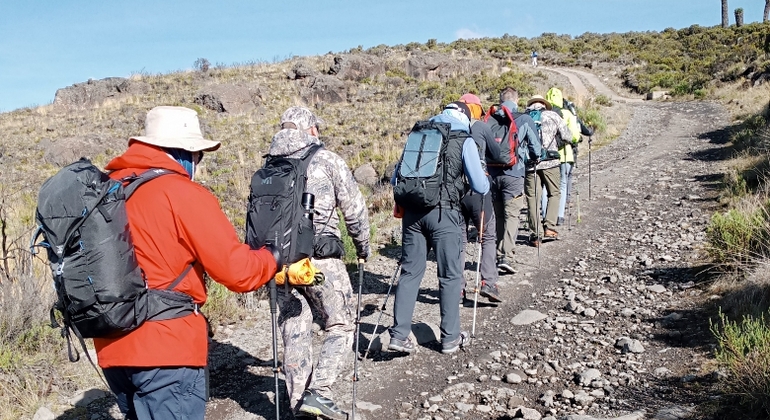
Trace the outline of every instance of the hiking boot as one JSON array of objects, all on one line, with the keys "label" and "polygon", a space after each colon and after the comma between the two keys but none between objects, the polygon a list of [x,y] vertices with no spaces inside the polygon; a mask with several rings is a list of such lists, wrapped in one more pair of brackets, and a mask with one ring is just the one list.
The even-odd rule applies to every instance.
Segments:
[{"label": "hiking boot", "polygon": [[324,419],[339,420],[347,420],[348,414],[340,409],[333,401],[318,394],[316,390],[305,390],[303,394],[302,401],[298,412],[316,416]]},{"label": "hiking boot", "polygon": [[413,341],[408,337],[404,340],[399,340],[391,337],[388,347],[389,350],[406,353],[409,354],[415,351],[415,346]]},{"label": "hiking boot", "polygon": [[458,337],[458,338],[450,342],[442,343],[442,348],[441,352],[444,354],[450,354],[456,352],[459,348],[463,347],[468,344],[470,340],[469,333],[463,330]]},{"label": "hiking boot", "polygon": [[565,221],[563,217],[558,217],[557,220],[556,225],[559,226],[563,225]]},{"label": "hiking boot", "polygon": [[532,247],[540,247],[541,243],[541,240],[535,236],[533,235],[529,237],[529,242]]},{"label": "hiking boot", "polygon": [[513,266],[509,261],[503,259],[498,262],[498,263],[497,267],[499,271],[502,271],[509,274],[513,274],[517,273]]},{"label": "hiking boot", "polygon": [[503,301],[500,295],[499,290],[497,285],[490,285],[483,281],[480,291],[480,295],[485,297],[491,302],[495,303],[499,303]]},{"label": "hiking boot", "polygon": [[544,238],[557,239],[558,237],[558,232],[555,230],[546,228],[544,232]]}]

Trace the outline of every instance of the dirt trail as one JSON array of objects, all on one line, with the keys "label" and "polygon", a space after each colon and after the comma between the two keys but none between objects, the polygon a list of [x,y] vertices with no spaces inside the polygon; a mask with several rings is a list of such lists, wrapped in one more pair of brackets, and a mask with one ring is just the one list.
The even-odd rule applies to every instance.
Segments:
[{"label": "dirt trail", "polygon": [[[684,412],[704,398],[685,386],[708,372],[699,372],[704,356],[704,331],[697,307],[700,292],[691,273],[713,204],[713,185],[722,171],[718,160],[723,143],[719,133],[727,123],[721,106],[705,102],[676,104],[630,101],[633,114],[628,127],[616,141],[591,154],[591,175],[585,149],[577,170],[576,192],[569,210],[570,226],[560,226],[560,240],[544,244],[539,251],[524,244],[525,232],[520,232],[515,275],[501,276],[500,285],[505,302],[497,306],[479,300],[477,336],[471,346],[453,355],[442,355],[435,342],[439,317],[435,261],[429,261],[414,317],[415,333],[421,345],[411,357],[378,350],[388,333],[380,334],[370,358],[359,364],[357,419],[434,419],[472,417],[481,419],[530,418],[553,415],[551,419],[583,414],[600,418],[630,415],[626,419],[652,418],[658,410],[671,406]],[[259,302],[251,317],[238,324],[218,329],[211,348],[211,400],[207,408],[207,420],[275,419],[270,320],[268,302]],[[400,254],[400,248],[385,248],[367,264],[364,284],[361,347],[367,346]],[[568,76],[581,96],[588,92],[578,75],[612,100],[624,100],[591,75],[577,70],[549,69]],[[334,388],[339,406],[351,407],[353,359],[352,354]],[[86,417],[61,415],[60,419],[87,418],[93,420],[118,418],[113,401],[106,399],[90,404]],[[511,320],[524,309],[540,312],[545,318],[523,326]],[[473,307],[467,301],[461,311],[463,329],[470,329]],[[390,298],[378,334],[391,325],[392,302]],[[471,243],[465,260],[477,260]],[[465,278],[472,282],[474,266],[468,265]],[[628,338],[627,346],[616,347],[619,338]],[[289,419],[284,401],[282,419]],[[282,378],[280,392],[285,397]]]},{"label": "dirt trail", "polygon": [[630,103],[639,103],[645,101],[640,98],[632,98],[621,96],[607,86],[595,75],[591,73],[575,69],[565,68],[539,67],[544,70],[552,71],[567,77],[577,93],[579,105],[583,103],[582,101],[591,96],[589,90],[583,82],[584,79],[591,88],[595,90],[597,94],[601,94],[606,96],[615,101]]}]

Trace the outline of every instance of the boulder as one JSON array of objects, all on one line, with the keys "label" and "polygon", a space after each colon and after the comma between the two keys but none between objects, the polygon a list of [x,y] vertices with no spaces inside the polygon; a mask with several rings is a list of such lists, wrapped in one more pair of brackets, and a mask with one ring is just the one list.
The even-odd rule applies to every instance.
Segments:
[{"label": "boulder", "polygon": [[652,91],[647,94],[646,99],[648,100],[652,100],[665,99],[670,96],[668,91]]},{"label": "boulder", "polygon": [[303,61],[298,61],[292,68],[288,76],[292,80],[303,79],[315,76],[318,72],[314,69],[308,63]]},{"label": "boulder", "polygon": [[344,82],[334,76],[325,75],[321,75],[314,78],[307,88],[303,89],[303,98],[306,103],[316,104],[319,103],[341,103],[347,101],[347,90]]},{"label": "boulder", "polygon": [[102,104],[108,99],[115,99],[120,97],[146,93],[150,91],[150,87],[147,83],[118,77],[111,77],[98,80],[90,79],[86,82],[74,84],[74,85],[57,90],[53,104],[55,105],[74,108],[88,108],[97,106]]},{"label": "boulder", "polygon": [[193,102],[216,112],[225,112],[233,114],[240,114],[249,112],[255,109],[261,104],[261,92],[259,88],[254,86],[243,84],[219,84],[205,87],[194,97]]},{"label": "boulder", "polygon": [[43,152],[43,160],[47,163],[60,167],[65,166],[83,157],[93,160],[97,156],[103,153],[112,155],[124,149],[127,144],[127,139],[110,138],[93,135],[87,136],[80,136],[55,139],[45,139],[41,140],[38,146]]},{"label": "boulder", "polygon": [[368,55],[360,55],[352,54],[334,57],[334,63],[329,70],[327,74],[335,75],[342,80],[360,81],[367,78],[372,79],[385,73],[385,68],[383,62],[379,57]]},{"label": "boulder", "polygon": [[358,183],[368,186],[373,186],[379,183],[380,179],[376,171],[371,163],[367,163],[357,168],[354,172],[354,177]]},{"label": "boulder", "polygon": [[490,62],[478,59],[459,58],[445,54],[429,52],[431,53],[416,53],[407,59],[404,71],[411,77],[420,80],[437,81],[451,77],[455,77],[461,74],[477,74],[484,70],[489,70],[493,67]]}]

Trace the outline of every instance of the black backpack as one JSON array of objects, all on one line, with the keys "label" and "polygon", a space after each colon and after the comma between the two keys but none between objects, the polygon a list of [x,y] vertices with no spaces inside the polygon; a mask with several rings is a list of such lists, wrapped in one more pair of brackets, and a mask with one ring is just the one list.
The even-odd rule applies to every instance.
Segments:
[{"label": "black backpack", "polygon": [[396,183],[393,190],[395,202],[401,207],[414,210],[426,210],[436,207],[441,201],[441,193],[447,186],[447,175],[448,165],[446,161],[448,144],[452,141],[463,140],[469,136],[468,132],[451,130],[451,125],[447,123],[428,121],[420,121],[415,124],[407,138],[396,174]]},{"label": "black backpack", "polygon": [[484,116],[483,119],[490,127],[495,137],[500,146],[500,155],[491,159],[486,159],[489,166],[508,168],[515,166],[518,161],[518,153],[519,145],[518,130],[513,116],[508,109],[502,106],[492,106]]},{"label": "black backpack", "polygon": [[[69,331],[73,331],[85,349],[84,338],[104,338],[117,337],[135,329],[148,320],[163,320],[181,317],[197,311],[197,306],[189,295],[172,291],[193,267],[191,263],[166,290],[149,289],[136,259],[125,207],[126,201],[139,186],[160,176],[173,173],[164,169],[151,169],[143,173],[119,180],[112,179],[86,159],[82,159],[63,168],[43,184],[39,191],[36,218],[39,228],[32,237],[31,251],[40,246],[46,249],[58,299],[51,311],[52,327],[59,327],[54,312],[60,312],[63,320],[62,334],[67,338],[71,361],[79,360],[72,352]],[[41,234],[44,241],[36,243]]]},{"label": "black backpack", "polygon": [[291,264],[305,258],[313,256],[314,238],[315,234],[312,217],[302,206],[302,196],[306,189],[308,164],[322,145],[312,145],[301,158],[289,158],[281,156],[266,156],[266,164],[252,175],[247,211],[246,230],[246,243],[253,249],[257,249],[269,243],[277,247],[281,255],[281,259],[284,264]]}]

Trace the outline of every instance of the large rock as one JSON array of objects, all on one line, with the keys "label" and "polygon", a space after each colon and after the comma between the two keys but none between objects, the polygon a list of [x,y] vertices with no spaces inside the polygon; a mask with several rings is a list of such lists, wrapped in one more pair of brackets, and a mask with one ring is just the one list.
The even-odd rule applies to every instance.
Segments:
[{"label": "large rock", "polygon": [[373,186],[379,183],[380,179],[376,171],[371,163],[367,163],[357,168],[354,172],[354,177],[358,183],[369,186]]},{"label": "large rock", "polygon": [[254,86],[242,84],[221,84],[219,85],[212,85],[204,88],[194,97],[193,102],[200,105],[217,112],[225,112],[233,114],[237,114],[249,112],[253,110],[261,104],[261,92],[259,88]]},{"label": "large rock", "polygon": [[111,395],[109,392],[99,389],[93,388],[93,389],[78,391],[73,397],[68,400],[69,404],[76,407],[85,407],[94,401],[104,398],[108,397]]},{"label": "large rock", "polygon": [[524,310],[511,319],[511,323],[515,325],[526,325],[541,321],[547,318],[547,315],[546,315],[534,310]]},{"label": "large rock", "polygon": [[477,74],[484,70],[492,69],[489,62],[478,59],[459,58],[439,53],[419,53],[412,56],[406,61],[404,70],[409,76],[419,80],[437,81],[462,74]]},{"label": "large rock", "polygon": [[352,55],[334,56],[334,63],[329,70],[328,74],[336,75],[342,80],[360,81],[367,78],[372,79],[380,75],[385,73],[385,68],[383,62],[379,57],[368,55]]},{"label": "large rock", "polygon": [[321,75],[314,78],[307,88],[303,90],[303,97],[306,103],[316,104],[319,103],[341,103],[347,101],[347,90],[344,82],[334,76]]},{"label": "large rock", "polygon": [[109,138],[92,135],[90,136],[83,136],[54,139],[45,139],[41,140],[38,146],[43,152],[43,160],[47,163],[60,167],[65,166],[83,157],[93,160],[97,156],[103,153],[110,155],[114,155],[125,148],[128,140],[124,139]]},{"label": "large rock", "polygon": [[76,108],[87,108],[97,106],[102,104],[107,100],[138,94],[149,93],[150,87],[147,83],[139,81],[116,77],[111,77],[98,80],[89,79],[87,82],[79,83],[57,90],[54,100],[54,105]]},{"label": "large rock", "polygon": [[54,420],[56,417],[54,413],[48,408],[46,407],[40,407],[35,413],[32,419],[33,420]]},{"label": "large rock", "polygon": [[314,76],[318,73],[312,66],[307,63],[303,61],[298,61],[292,68],[288,76],[291,80],[303,79]]}]

